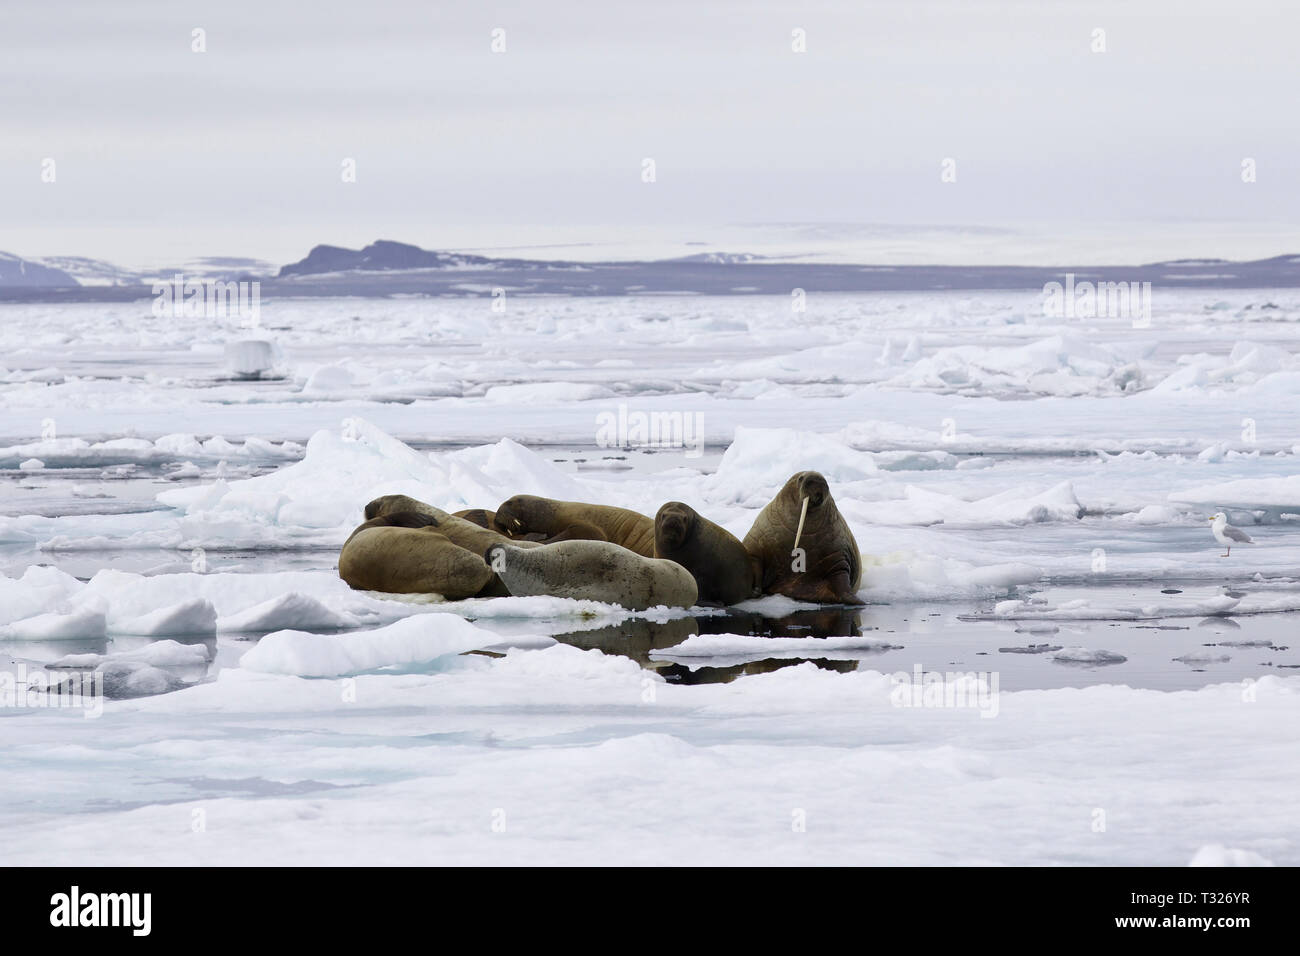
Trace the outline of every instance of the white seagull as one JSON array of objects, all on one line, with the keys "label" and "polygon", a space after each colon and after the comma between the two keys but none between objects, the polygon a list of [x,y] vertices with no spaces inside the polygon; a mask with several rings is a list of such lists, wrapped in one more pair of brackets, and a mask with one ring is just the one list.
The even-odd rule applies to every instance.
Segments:
[{"label": "white seagull", "polygon": [[1211,523],[1211,530],[1216,540],[1225,546],[1227,550],[1221,557],[1229,557],[1231,547],[1234,542],[1252,544],[1253,540],[1241,530],[1227,523],[1227,518],[1225,512],[1219,512],[1209,519]]}]

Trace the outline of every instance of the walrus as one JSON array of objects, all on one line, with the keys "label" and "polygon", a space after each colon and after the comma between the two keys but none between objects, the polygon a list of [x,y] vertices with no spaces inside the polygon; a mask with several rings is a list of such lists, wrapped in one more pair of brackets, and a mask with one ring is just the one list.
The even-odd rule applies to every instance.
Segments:
[{"label": "walrus", "polygon": [[431,516],[413,512],[399,512],[372,518],[354,530],[343,546],[338,561],[339,576],[352,588],[393,593],[436,593],[450,600],[487,595],[497,577],[478,554],[457,545],[439,531]]},{"label": "walrus", "polygon": [[368,502],[364,509],[364,516],[366,520],[394,513],[401,512],[431,514],[436,517],[444,512],[426,503],[405,495],[383,495]]},{"label": "walrus", "polygon": [[758,563],[748,552],[742,542],[725,529],[700,515],[691,507],[681,502],[673,501],[662,505],[655,517],[654,557],[676,561],[691,573],[697,585],[699,603],[703,605],[730,605],[758,596]]},{"label": "walrus", "polygon": [[[365,507],[364,513],[367,519],[401,513],[408,514],[415,513],[433,517],[439,531],[455,543],[479,555],[483,554],[487,546],[493,543],[512,538],[490,526],[478,523],[473,517],[476,510],[485,514],[493,514],[482,509],[478,509],[452,514],[406,495],[387,495],[372,500]],[[535,542],[519,542],[526,547],[533,547]]]},{"label": "walrus", "polygon": [[483,553],[486,562],[514,596],[548,595],[618,604],[632,610],[645,610],[655,606],[691,607],[698,598],[697,586],[689,571],[674,561],[645,557],[612,542],[595,540],[569,540],[526,549],[515,543],[493,544]]},{"label": "walrus", "polygon": [[495,512],[494,529],[517,539],[536,532],[544,535],[547,542],[574,540],[609,541],[648,558],[654,557],[654,521],[645,515],[623,508],[577,502],[560,501],[531,495],[516,495],[504,502]]},{"label": "walrus", "polygon": [[[436,530],[457,545],[470,551],[476,555],[482,555],[489,545],[512,539],[491,528],[482,526],[467,518],[448,513],[431,505],[405,495],[387,495],[374,499],[365,506],[365,514],[368,519],[401,515],[406,522],[413,519],[408,516],[421,515],[430,519]],[[509,596],[510,592],[495,575],[489,585],[476,595],[481,597],[500,596]],[[535,541],[517,541],[521,547],[536,547]]]},{"label": "walrus", "polygon": [[492,529],[495,516],[495,512],[485,509],[471,509],[454,512],[452,516],[464,519],[481,527],[488,529]]},{"label": "walrus", "polygon": [[810,602],[860,605],[865,603],[855,595],[861,579],[861,556],[850,528],[838,511],[831,496],[827,480],[817,471],[803,471],[792,476],[758,516],[743,542],[746,550],[759,561],[761,590],[763,594],[775,593]]}]

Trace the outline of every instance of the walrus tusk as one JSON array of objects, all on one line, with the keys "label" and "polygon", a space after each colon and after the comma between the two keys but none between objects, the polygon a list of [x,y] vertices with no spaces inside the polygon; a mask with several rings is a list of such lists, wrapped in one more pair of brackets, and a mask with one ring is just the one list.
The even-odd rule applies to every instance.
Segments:
[{"label": "walrus tusk", "polygon": [[803,496],[800,518],[794,542],[793,550],[797,552],[805,520],[809,497]]}]

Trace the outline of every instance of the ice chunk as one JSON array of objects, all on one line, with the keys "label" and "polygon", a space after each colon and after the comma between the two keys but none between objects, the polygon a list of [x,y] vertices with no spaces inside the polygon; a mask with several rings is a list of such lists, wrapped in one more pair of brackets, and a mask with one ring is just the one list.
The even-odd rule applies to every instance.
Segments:
[{"label": "ice chunk", "polygon": [[217,619],[216,609],[210,601],[202,598],[192,599],[167,606],[140,616],[114,621],[109,630],[117,634],[147,636],[176,635],[188,636],[215,635]]},{"label": "ice chunk", "polygon": [[273,368],[275,363],[275,347],[270,341],[259,339],[246,339],[225,344],[225,360],[227,369],[234,375],[243,378],[256,378]]},{"label": "ice chunk", "polygon": [[312,677],[330,677],[360,672],[390,665],[427,661],[499,643],[499,636],[479,628],[456,616],[444,614],[422,614],[371,631],[341,635],[323,635],[294,630],[282,630],[267,635],[241,659],[241,667],[256,671]]},{"label": "ice chunk", "polygon": [[1235,848],[1228,848],[1221,844],[1211,844],[1199,848],[1187,865],[1193,867],[1273,867],[1273,863],[1261,855],[1252,851]]},{"label": "ice chunk", "polygon": [[171,640],[154,641],[140,648],[123,651],[113,651],[106,655],[92,654],[65,655],[46,666],[52,669],[95,667],[107,661],[129,661],[142,662],[156,667],[204,665],[211,657],[205,644],[185,644]]},{"label": "ice chunk", "polygon": [[104,696],[111,699],[126,699],[164,694],[185,687],[186,682],[162,669],[142,661],[120,660],[109,660],[96,668],[96,673],[103,675]]},{"label": "ice chunk", "polygon": [[791,475],[804,470],[820,471],[831,482],[857,480],[875,475],[879,469],[871,454],[853,449],[836,439],[820,434],[792,429],[754,428],[741,426],[736,428],[734,439],[725,452],[715,475],[716,483],[742,483],[748,488],[759,485],[780,487]]},{"label": "ice chunk", "polygon": [[319,367],[309,376],[303,387],[303,392],[310,394],[327,394],[347,391],[353,387],[355,383],[354,374],[345,366],[340,364]]},{"label": "ice chunk", "polygon": [[84,590],[85,585],[74,577],[53,567],[34,565],[27,568],[21,578],[14,579],[0,574],[0,625],[20,620],[53,610]]},{"label": "ice chunk", "polygon": [[1079,646],[1063,647],[1052,655],[1052,659],[1058,662],[1072,664],[1087,664],[1104,665],[1122,663],[1126,661],[1127,657],[1105,649],[1092,650]]},{"label": "ice chunk", "polygon": [[1173,659],[1174,661],[1189,664],[1223,663],[1231,660],[1230,655],[1206,650],[1197,650],[1182,655]]},{"label": "ice chunk", "polygon": [[587,383],[555,382],[542,382],[514,385],[500,385],[489,388],[483,398],[488,402],[506,404],[549,404],[575,402],[615,398],[615,393],[606,386]]},{"label": "ice chunk", "polygon": [[355,616],[329,608],[311,596],[295,592],[291,592],[267,600],[215,621],[215,628],[223,633],[236,632],[266,632],[288,628],[319,630],[344,629],[358,626],[360,622]]},{"label": "ice chunk", "polygon": [[38,615],[5,625],[0,625],[0,637],[16,640],[34,641],[102,638],[107,635],[106,616],[101,610],[82,609],[64,613],[53,612]]},{"label": "ice chunk", "polygon": [[1156,505],[1146,505],[1132,517],[1136,524],[1147,525],[1161,525],[1173,522],[1177,516],[1176,510],[1168,506]]},{"label": "ice chunk", "polygon": [[840,652],[880,652],[900,647],[883,640],[869,637],[835,636],[822,638],[810,637],[758,637],[750,635],[722,634],[696,634],[671,647],[651,651],[650,656],[654,658],[681,659],[691,658],[822,657]]},{"label": "ice chunk", "polygon": [[1300,474],[1291,476],[1236,480],[1209,485],[1203,485],[1171,492],[1168,497],[1170,501],[1195,506],[1211,514],[1218,510],[1260,511],[1269,521],[1281,521],[1283,512],[1300,512]]}]

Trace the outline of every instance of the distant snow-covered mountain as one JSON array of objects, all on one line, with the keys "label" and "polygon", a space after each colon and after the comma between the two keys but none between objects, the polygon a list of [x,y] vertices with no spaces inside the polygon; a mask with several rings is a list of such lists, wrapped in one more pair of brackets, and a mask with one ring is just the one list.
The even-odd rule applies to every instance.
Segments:
[{"label": "distant snow-covered mountain", "polygon": [[251,276],[268,276],[276,269],[274,264],[254,258],[236,257],[205,257],[177,263],[134,268],[127,268],[104,260],[73,256],[50,256],[28,261],[60,271],[76,280],[71,284],[86,287],[136,287],[149,284],[158,279],[168,279],[179,273],[191,279],[230,279]]},{"label": "distant snow-covered mountain", "polygon": [[59,268],[24,259],[8,253],[0,252],[0,286],[10,288],[14,287],[37,288],[76,287],[78,283],[71,275]]},{"label": "distant snow-covered mountain", "polygon": [[711,264],[732,264],[756,262],[763,261],[769,257],[748,253],[704,252],[677,257],[669,261],[682,262],[691,262]]},{"label": "distant snow-covered mountain", "polygon": [[505,262],[517,262],[521,260],[500,260],[482,256],[431,251],[413,245],[387,240],[378,240],[358,251],[330,245],[317,245],[300,261],[286,265],[280,269],[277,278],[355,271],[369,272],[423,269],[460,269],[489,266]]},{"label": "distant snow-covered mountain", "polygon": [[258,259],[218,257],[124,269],[100,260],[71,257],[26,260],[0,253],[0,301],[128,301],[148,296],[153,283],[181,275],[187,280],[258,280],[262,296],[406,296],[567,295],[571,296],[789,294],[794,288],[829,293],[976,290],[1048,291],[1050,286],[1073,283],[1073,275],[1086,282],[1139,283],[1149,288],[1300,288],[1300,256],[1289,254],[1268,259],[1236,261],[1207,257],[1113,266],[935,265],[875,265],[827,262],[716,250],[665,259],[585,261],[503,258],[463,252],[433,251],[391,240],[378,240],[358,250],[318,244],[302,259],[279,268]]}]

